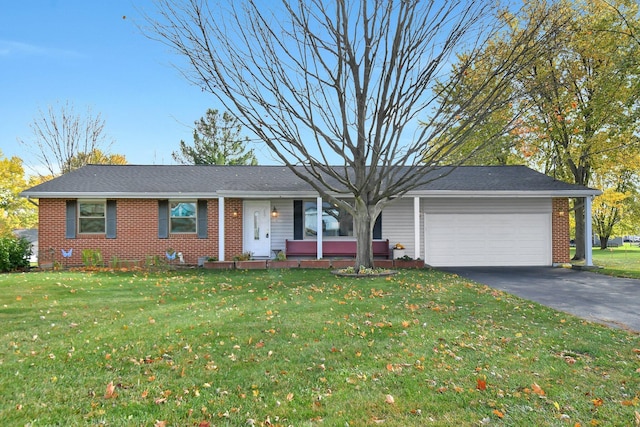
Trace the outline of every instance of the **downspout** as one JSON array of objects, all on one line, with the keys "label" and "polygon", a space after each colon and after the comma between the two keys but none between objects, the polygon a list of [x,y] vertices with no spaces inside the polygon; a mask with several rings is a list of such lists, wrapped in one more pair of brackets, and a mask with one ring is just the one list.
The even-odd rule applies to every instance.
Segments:
[{"label": "downspout", "polygon": [[420,198],[415,196],[413,200],[414,214],[414,246],[415,244],[414,253],[414,259],[418,259],[421,258],[421,246],[420,248],[421,243],[420,234]]},{"label": "downspout", "polygon": [[34,206],[39,207],[39,204],[33,200],[29,195],[27,198],[27,201],[34,205]]}]

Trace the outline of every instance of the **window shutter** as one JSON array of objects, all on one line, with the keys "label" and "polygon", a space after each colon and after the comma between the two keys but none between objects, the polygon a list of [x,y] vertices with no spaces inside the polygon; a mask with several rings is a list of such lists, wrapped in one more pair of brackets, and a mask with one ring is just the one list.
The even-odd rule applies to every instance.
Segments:
[{"label": "window shutter", "polygon": [[294,240],[302,240],[303,238],[304,229],[303,206],[303,200],[293,200],[294,222]]},{"label": "window shutter", "polygon": [[382,238],[382,213],[380,213],[378,217],[376,219],[374,224],[373,233],[373,239],[377,240],[381,240]]},{"label": "window shutter", "polygon": [[169,237],[169,204],[168,200],[158,200],[158,237],[163,239]]},{"label": "window shutter", "polygon": [[77,200],[66,200],[66,232],[65,237],[71,239],[76,238],[76,232],[77,204]]},{"label": "window shutter", "polygon": [[208,213],[207,206],[207,200],[197,200],[197,234],[198,238],[206,239],[208,236],[208,232],[207,228],[208,224],[207,211]]},{"label": "window shutter", "polygon": [[116,217],[116,200],[107,200],[106,205],[106,238],[112,239],[116,239],[116,228],[117,224]]}]

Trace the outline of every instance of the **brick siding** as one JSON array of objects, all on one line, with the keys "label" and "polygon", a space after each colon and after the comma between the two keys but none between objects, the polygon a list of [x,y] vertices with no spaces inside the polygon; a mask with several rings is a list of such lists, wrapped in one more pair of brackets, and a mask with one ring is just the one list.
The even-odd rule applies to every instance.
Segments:
[{"label": "brick siding", "polygon": [[[218,199],[207,200],[207,224],[208,238],[198,238],[196,234],[170,234],[168,238],[158,238],[158,201],[151,199],[117,199],[117,214],[116,239],[109,239],[103,234],[77,234],[75,238],[65,238],[66,199],[39,199],[39,247],[41,260],[48,260],[48,254],[53,254],[55,261],[62,262],[67,266],[82,265],[82,251],[87,249],[100,251],[106,264],[114,257],[122,260],[138,260],[143,261],[150,256],[158,256],[165,257],[165,253],[169,248],[182,253],[186,264],[197,264],[199,256],[218,256]],[[225,255],[227,259],[242,252],[242,199],[225,199]],[[62,258],[61,249],[66,251],[73,249],[71,258]],[[239,213],[237,217],[232,216],[234,210]]]},{"label": "brick siding", "polygon": [[566,263],[570,262],[570,254],[569,217],[569,202],[567,198],[554,198],[552,201],[552,263]]}]

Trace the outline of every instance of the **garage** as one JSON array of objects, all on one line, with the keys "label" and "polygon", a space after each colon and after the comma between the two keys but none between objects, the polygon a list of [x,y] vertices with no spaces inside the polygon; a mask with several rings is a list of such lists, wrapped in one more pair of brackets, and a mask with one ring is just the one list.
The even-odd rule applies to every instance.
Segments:
[{"label": "garage", "polygon": [[448,266],[547,266],[552,264],[551,218],[549,213],[453,213],[447,214],[424,214],[425,260],[428,265],[441,267]]}]

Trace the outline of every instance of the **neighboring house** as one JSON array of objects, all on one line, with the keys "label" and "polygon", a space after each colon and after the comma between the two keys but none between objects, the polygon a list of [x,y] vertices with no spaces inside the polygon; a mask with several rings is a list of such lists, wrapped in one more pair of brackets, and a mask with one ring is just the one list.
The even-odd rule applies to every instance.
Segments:
[{"label": "neighboring house", "polygon": [[[100,250],[105,261],[115,257],[126,260],[143,259],[148,256],[163,255],[170,249],[181,252],[185,263],[195,264],[204,257],[214,256],[224,261],[244,252],[251,252],[255,258],[272,258],[280,250],[285,250],[287,240],[312,241],[311,248],[322,248],[335,241],[354,242],[352,217],[318,198],[318,193],[284,166],[89,165],[24,191],[23,196],[39,200],[39,248],[57,254],[74,249],[66,265],[81,264],[83,249]],[[404,244],[407,256],[424,259],[426,264],[434,266],[469,266],[552,265],[569,261],[569,198],[584,198],[590,208],[590,199],[600,191],[558,181],[523,166],[497,166],[487,167],[465,166],[446,174],[446,169],[435,172],[444,176],[406,194],[384,210],[376,223],[374,239]]]},{"label": "neighboring house", "polygon": [[17,229],[13,231],[14,235],[20,238],[25,238],[31,245],[32,253],[30,257],[30,262],[34,263],[37,262],[38,256],[38,229]]}]

